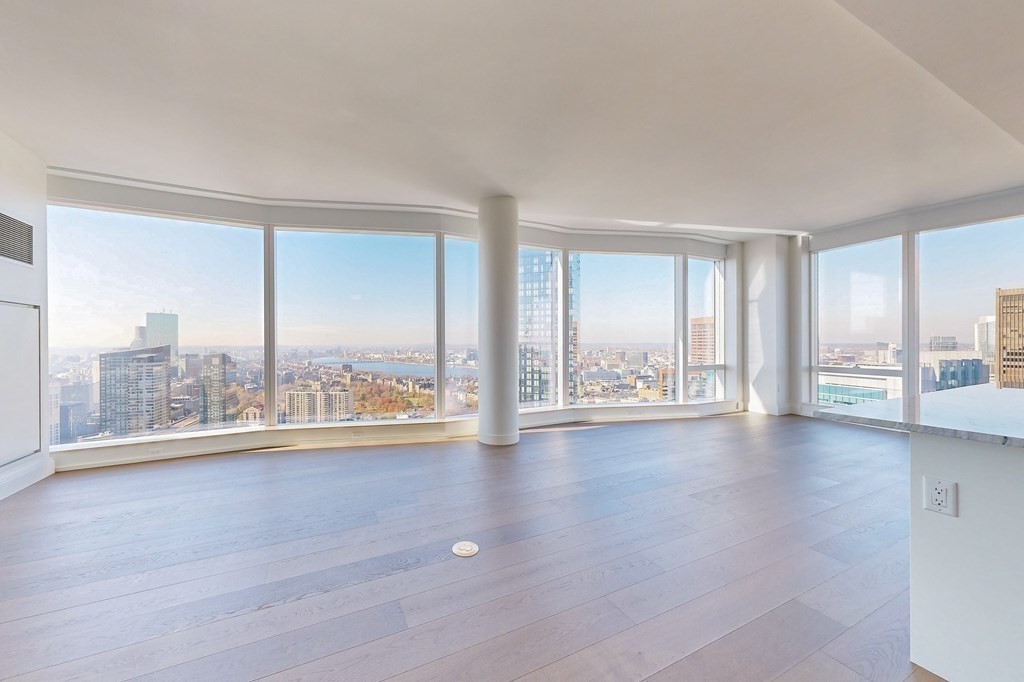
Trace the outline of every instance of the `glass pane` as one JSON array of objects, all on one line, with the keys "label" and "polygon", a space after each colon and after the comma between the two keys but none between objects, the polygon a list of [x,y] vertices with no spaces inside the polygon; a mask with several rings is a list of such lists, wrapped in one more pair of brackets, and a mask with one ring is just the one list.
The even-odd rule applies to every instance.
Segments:
[{"label": "glass pane", "polygon": [[720,337],[717,317],[721,263],[709,260],[690,258],[687,265],[688,355],[688,363],[692,365],[706,365],[719,364],[721,360],[719,347]]},{"label": "glass pane", "polygon": [[446,414],[450,416],[476,413],[478,402],[477,351],[478,335],[478,250],[476,242],[452,238],[445,238],[445,372],[446,382],[445,406]]},{"label": "glass pane", "polygon": [[59,425],[50,438],[58,444],[260,425],[264,420],[263,287],[263,230],[55,206],[48,210],[50,384],[59,395]]},{"label": "glass pane", "polygon": [[519,400],[521,408],[540,407],[557,405],[558,399],[559,301],[560,251],[520,247],[519,252]]},{"label": "glass pane", "polygon": [[723,386],[724,372],[720,370],[688,371],[688,402],[706,402],[718,400],[724,400],[724,390]]},{"label": "glass pane", "polygon": [[901,239],[898,237],[821,252],[817,256],[818,364],[822,367],[845,367],[848,371],[829,374],[826,368],[819,371],[817,393],[818,403],[845,404],[898,397],[902,395],[901,263],[902,257]]},{"label": "glass pane", "polygon": [[424,418],[434,416],[435,347],[434,342],[434,237],[288,230],[277,231],[278,409],[280,423],[302,423]]},{"label": "glass pane", "polygon": [[[919,234],[920,304],[920,389],[922,393],[960,388],[1012,379],[1015,359],[1010,354],[1024,349],[1015,346],[1009,338],[1000,342],[998,334],[998,316],[1003,309],[997,302],[997,292],[1024,288],[1024,271],[1021,267],[1021,255],[1024,251],[1024,220],[1020,218]],[[1000,372],[996,372],[1000,353],[1006,355]]]},{"label": "glass pane", "polygon": [[573,255],[579,263],[570,262],[571,291],[579,296],[579,306],[570,305],[571,345],[579,350],[572,368],[578,387],[575,402],[579,404],[655,402],[674,401],[676,396],[674,337],[675,333],[674,310],[675,268],[673,256],[656,256],[582,253]]}]

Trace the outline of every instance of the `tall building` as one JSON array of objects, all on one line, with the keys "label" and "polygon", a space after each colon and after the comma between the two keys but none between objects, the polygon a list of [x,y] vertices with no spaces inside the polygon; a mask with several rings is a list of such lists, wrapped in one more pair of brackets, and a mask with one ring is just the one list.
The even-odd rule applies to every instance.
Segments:
[{"label": "tall building", "polygon": [[48,398],[48,413],[49,445],[55,445],[60,444],[61,440],[60,418],[61,396],[61,385],[52,381],[49,385]]},{"label": "tall building", "polygon": [[99,358],[100,414],[101,429],[116,435],[127,435],[167,428],[170,424],[170,349],[167,345],[159,347],[101,353]]},{"label": "tall building", "polygon": [[333,390],[323,391],[307,389],[291,390],[286,393],[286,423],[311,423],[343,421],[352,418],[353,412],[351,394],[346,390]]},{"label": "tall building", "polygon": [[91,411],[93,408],[93,392],[94,386],[92,382],[81,382],[70,384],[60,386],[60,399],[61,403],[83,403],[85,411]]},{"label": "tall building", "polygon": [[717,363],[717,346],[715,316],[699,317],[690,319],[690,333],[689,364],[696,365],[712,365]]},{"label": "tall building", "polygon": [[200,383],[200,424],[217,424],[236,421],[238,404],[237,393],[233,390],[230,376],[232,372],[232,359],[226,353],[203,355]]},{"label": "tall building", "polygon": [[1024,287],[1015,289],[996,289],[996,383],[1001,388],[1024,388]]},{"label": "tall building", "polygon": [[659,368],[657,372],[657,382],[661,400],[666,401],[674,401],[676,398],[676,377],[674,368]]},{"label": "tall building", "polygon": [[202,366],[202,357],[197,354],[188,353],[181,356],[179,360],[179,376],[187,380],[197,381],[201,378]]},{"label": "tall building", "polygon": [[944,336],[932,335],[929,340],[929,351],[954,351],[958,350],[958,342],[955,336]]},{"label": "tall building", "polygon": [[557,370],[559,315],[559,267],[560,257],[558,252],[538,249],[520,249],[519,257],[519,402],[524,405],[549,405],[557,402]]},{"label": "tall building", "polygon": [[61,444],[75,443],[80,436],[88,435],[88,411],[84,402],[66,402],[62,401],[59,408],[60,418],[60,428],[59,439]]},{"label": "tall building", "polygon": [[176,369],[179,352],[178,339],[178,314],[146,312],[145,338],[147,347],[170,346],[170,361]]},{"label": "tall building", "polygon": [[569,372],[568,395],[570,404],[577,402],[580,397],[581,363],[582,355],[579,328],[581,315],[580,300],[581,255],[577,253],[569,253],[568,258],[567,306],[569,327],[568,334],[568,355],[566,359]]},{"label": "tall building", "polygon": [[974,326],[975,350],[981,354],[982,359],[989,363],[995,359],[996,340],[996,316],[981,316],[978,321]]}]

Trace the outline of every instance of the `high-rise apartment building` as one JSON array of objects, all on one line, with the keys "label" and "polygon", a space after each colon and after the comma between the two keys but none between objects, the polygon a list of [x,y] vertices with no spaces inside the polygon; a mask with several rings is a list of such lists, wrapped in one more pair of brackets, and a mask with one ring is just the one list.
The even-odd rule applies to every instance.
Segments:
[{"label": "high-rise apartment building", "polygon": [[568,386],[569,403],[574,404],[580,397],[581,358],[582,359],[579,328],[581,315],[580,302],[580,294],[581,258],[579,253],[569,253],[568,258],[567,288],[568,334],[568,355],[566,359],[569,379]]},{"label": "high-rise apartment building", "polygon": [[353,418],[353,408],[351,394],[346,390],[330,390],[324,391],[304,389],[290,391],[286,392],[286,423],[314,423],[343,421]]},{"label": "high-rise apartment building", "polygon": [[987,362],[993,361],[995,357],[996,341],[996,316],[981,316],[978,321],[974,326],[975,350],[981,354],[981,358]]},{"label": "high-rise apartment building", "polygon": [[557,251],[534,249],[520,249],[519,261],[519,403],[525,405],[549,405],[557,402],[557,368],[559,317],[559,271],[560,257]]},{"label": "high-rise apartment building", "polygon": [[232,388],[230,376],[233,372],[231,356],[222,353],[203,355],[200,383],[200,424],[218,424],[236,421],[238,405],[237,393]]},{"label": "high-rise apartment building", "polygon": [[145,338],[147,347],[157,347],[166,345],[170,347],[171,376],[177,376],[179,351],[178,338],[178,314],[166,313],[146,312]]},{"label": "high-rise apartment building", "polygon": [[690,332],[689,365],[712,365],[717,363],[717,346],[715,316],[699,317],[690,319]]},{"label": "high-rise apartment building", "polygon": [[117,435],[129,435],[166,428],[170,425],[170,349],[167,345],[159,347],[103,353],[99,355],[100,411],[101,430]]},{"label": "high-rise apartment building", "polygon": [[934,335],[930,337],[928,351],[954,351],[958,350],[958,342],[956,336],[946,336]]},{"label": "high-rise apartment building", "polygon": [[996,383],[1001,388],[1024,388],[1024,288],[996,290]]},{"label": "high-rise apartment building", "polygon": [[60,444],[61,440],[60,419],[61,395],[61,387],[59,383],[50,382],[49,387],[48,395],[49,445],[55,445]]}]

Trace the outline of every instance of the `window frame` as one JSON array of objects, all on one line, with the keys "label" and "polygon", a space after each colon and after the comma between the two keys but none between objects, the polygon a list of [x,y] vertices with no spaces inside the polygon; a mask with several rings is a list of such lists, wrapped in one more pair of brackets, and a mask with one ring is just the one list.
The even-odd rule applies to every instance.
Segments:
[{"label": "window frame", "polygon": [[[908,292],[916,293],[916,271],[908,272],[908,257],[916,258],[916,251],[912,248],[909,254],[906,235],[899,234],[865,240],[818,250],[809,247],[805,252],[809,262],[806,274],[808,278],[809,305],[808,344],[809,362],[803,400],[816,408],[821,406],[830,407],[831,405],[817,402],[819,375],[844,375],[856,377],[900,377],[902,383],[901,396],[908,397],[908,385],[910,351],[907,346],[909,317],[908,304],[911,297]],[[899,237],[901,253],[900,267],[901,299],[900,303],[901,327],[900,341],[904,353],[902,366],[898,369],[820,365],[819,305],[820,286],[819,282],[820,274],[819,257],[821,253],[882,241]],[[910,275],[915,278],[913,282],[907,280]],[[913,354],[916,361],[917,355],[916,349]]]},{"label": "window frame", "polygon": [[[263,234],[263,360],[274,380],[265,382],[265,403],[275,407],[265,411],[264,425],[53,446],[52,450],[61,470],[244,449],[382,440],[398,437],[424,439],[475,434],[476,414],[445,416],[443,400],[444,362],[444,238],[478,241],[476,212],[430,207],[349,204],[342,202],[272,200],[137,182],[123,184],[89,177],[57,174],[50,177],[47,205],[182,220],[261,230]],[[677,233],[570,229],[522,220],[519,225],[520,245],[557,251],[561,261],[559,316],[557,405],[520,409],[522,428],[591,419],[641,417],[633,408],[652,416],[719,414],[743,409],[739,351],[741,339],[725,337],[742,332],[741,299],[742,246],[733,240]],[[279,230],[293,230],[401,235],[435,236],[435,412],[433,418],[321,424],[279,424],[277,418],[277,262],[276,235]],[[727,354],[719,367],[729,367],[731,376],[725,392],[713,403],[693,404],[691,411],[671,411],[684,402],[680,397],[675,403],[568,405],[567,320],[568,309],[568,258],[570,251],[631,254],[705,258],[722,262],[727,278],[727,319],[720,313],[718,323]],[[570,415],[568,408],[584,411]]]}]

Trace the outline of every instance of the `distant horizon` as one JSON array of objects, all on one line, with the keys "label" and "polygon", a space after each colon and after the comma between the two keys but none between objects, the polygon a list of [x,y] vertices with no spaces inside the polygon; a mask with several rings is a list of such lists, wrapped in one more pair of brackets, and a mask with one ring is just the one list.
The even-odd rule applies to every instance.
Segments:
[{"label": "distant horizon", "polygon": [[[401,345],[391,344],[353,345],[347,346],[335,344],[277,344],[277,350],[292,348],[297,349],[322,350],[376,351],[385,350],[434,350],[433,342],[423,342]],[[672,349],[674,342],[609,342],[597,342],[581,343],[579,347],[587,349],[597,349],[613,347],[631,350],[639,350],[647,348],[665,348]],[[179,343],[179,356],[188,350],[205,348],[229,348],[250,350],[264,349],[263,344],[205,344],[199,345]],[[69,351],[90,351],[103,352],[127,349],[129,344],[118,346],[79,345],[73,346],[49,346],[51,353],[58,351],[65,353]],[[479,347],[477,343],[446,342],[449,350],[464,348],[470,349]]]},{"label": "distant horizon", "polygon": [[[255,347],[263,337],[263,233],[255,228],[52,205],[48,209],[49,334],[52,348],[122,348],[131,344],[135,327],[145,325],[147,312],[168,311],[179,317],[179,345],[183,347]],[[435,236],[280,229],[276,237],[276,321],[279,346],[362,347],[408,347],[400,338],[433,339],[435,323]],[[674,257],[670,255],[600,254],[582,253],[580,338],[599,337],[598,345],[647,344],[646,338],[674,338]],[[465,340],[447,342],[449,346],[477,343],[477,242],[445,238],[445,326]],[[710,270],[694,260],[688,291],[691,318],[714,310],[714,287],[708,287]]]}]

